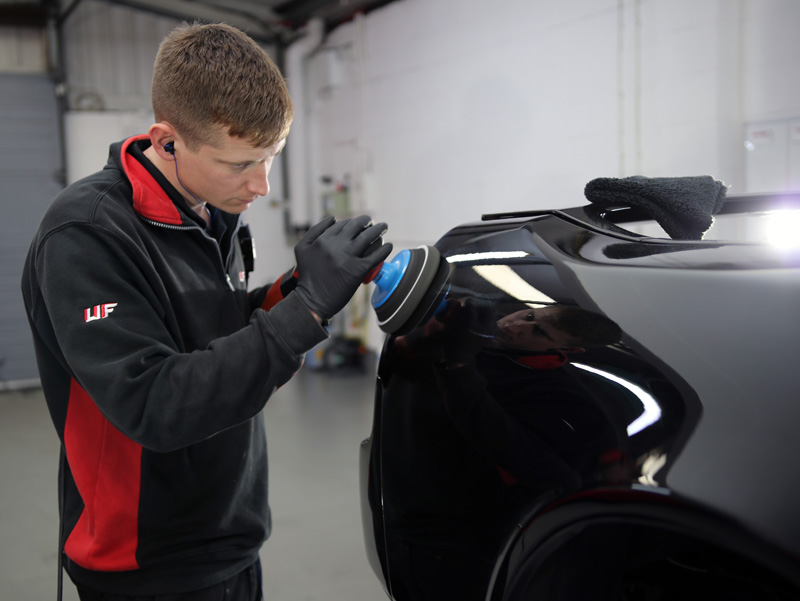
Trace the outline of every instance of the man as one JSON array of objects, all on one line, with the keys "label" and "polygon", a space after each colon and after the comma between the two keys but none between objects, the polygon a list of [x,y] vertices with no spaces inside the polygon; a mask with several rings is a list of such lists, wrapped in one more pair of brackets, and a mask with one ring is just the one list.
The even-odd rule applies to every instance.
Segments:
[{"label": "man", "polygon": [[253,201],[269,192],[267,177],[274,157],[284,145],[292,117],[292,106],[281,74],[263,50],[245,35],[228,25],[180,25],[162,43],[154,66],[153,105],[156,121],[146,134],[112,145],[105,169],[63,190],[48,210],[33,241],[25,266],[22,285],[45,397],[63,446],[60,487],[64,564],[82,599],[168,598],[174,600],[261,599],[258,551],[270,532],[265,431],[261,412],[271,394],[300,369],[303,354],[328,336],[323,324],[346,304],[367,274],[392,251],[381,239],[386,224],[371,225],[367,216],[336,222],[331,218],[314,226],[296,248],[296,277],[280,286],[284,298],[265,312],[267,289],[247,292],[239,217]]},{"label": "man", "polygon": [[513,312],[500,318],[496,323],[497,329],[496,334],[489,346],[518,352],[530,357],[557,357],[560,364],[566,363],[566,355],[584,352],[586,346],[601,346],[618,342],[621,336],[619,326],[605,316],[573,306],[563,305],[546,305],[535,309],[529,308]]}]

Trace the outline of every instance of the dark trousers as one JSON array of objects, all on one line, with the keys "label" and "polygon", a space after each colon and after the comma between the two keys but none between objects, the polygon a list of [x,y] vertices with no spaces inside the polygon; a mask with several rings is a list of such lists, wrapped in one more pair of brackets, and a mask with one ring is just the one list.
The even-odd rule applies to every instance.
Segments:
[{"label": "dark trousers", "polygon": [[103,593],[76,583],[77,588],[81,601],[262,601],[261,570],[260,561],[256,561],[253,565],[227,580],[208,588],[187,593],[160,595],[131,596]]}]

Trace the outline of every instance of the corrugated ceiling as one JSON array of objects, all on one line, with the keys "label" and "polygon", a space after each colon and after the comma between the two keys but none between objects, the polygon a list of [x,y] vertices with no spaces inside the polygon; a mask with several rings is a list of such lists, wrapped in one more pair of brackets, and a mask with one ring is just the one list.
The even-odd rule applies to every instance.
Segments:
[{"label": "corrugated ceiling", "polygon": [[76,7],[83,2],[102,2],[121,5],[155,14],[181,19],[208,21],[223,21],[246,30],[255,38],[268,43],[287,44],[297,35],[297,31],[311,18],[322,18],[328,30],[351,19],[359,12],[367,12],[396,0],[75,0],[59,4],[58,0],[0,0],[0,25],[43,25],[49,16],[57,14],[60,21],[65,21]]}]

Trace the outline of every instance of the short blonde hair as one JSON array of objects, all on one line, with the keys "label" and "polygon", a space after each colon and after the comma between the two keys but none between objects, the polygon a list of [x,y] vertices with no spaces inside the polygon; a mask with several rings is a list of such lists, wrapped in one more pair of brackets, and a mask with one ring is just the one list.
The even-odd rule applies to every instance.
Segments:
[{"label": "short blonde hair", "polygon": [[293,117],[293,107],[285,81],[278,68],[263,49],[239,29],[223,24],[182,23],[161,42],[155,62],[152,85],[152,104],[156,120],[171,124],[189,147],[196,150],[202,144],[216,145],[220,125],[226,129],[229,135],[243,138],[256,147],[269,147],[287,136]]}]

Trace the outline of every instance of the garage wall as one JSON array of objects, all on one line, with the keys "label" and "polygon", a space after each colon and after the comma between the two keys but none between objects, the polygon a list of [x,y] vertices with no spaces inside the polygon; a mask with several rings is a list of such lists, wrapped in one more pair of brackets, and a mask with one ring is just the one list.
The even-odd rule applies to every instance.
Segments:
[{"label": "garage wall", "polygon": [[800,43],[797,32],[800,21],[800,4],[795,0],[749,0],[744,4],[743,19],[745,25],[742,47],[742,68],[745,74],[742,88],[744,116],[745,122],[752,122],[793,117],[800,117],[800,73],[796,67],[800,62]]},{"label": "garage wall", "polygon": [[[331,31],[308,65],[308,112],[296,116],[310,121],[312,216],[319,216],[336,183],[348,184],[350,205],[390,224],[389,238],[398,249],[435,241],[449,227],[493,211],[582,205],[584,183],[599,176],[712,174],[732,185],[732,192],[759,191],[759,186],[775,189],[800,181],[800,71],[800,38],[794,31],[800,19],[800,3],[795,0],[570,0],[558,3],[541,0],[400,0]],[[66,140],[68,167],[97,163],[111,141],[120,137],[149,110],[150,74],[159,41],[177,22],[105,2],[82,0],[65,28],[70,106],[80,112],[66,118],[90,136]],[[276,164],[271,178],[273,202],[258,202],[247,214],[261,247],[254,282],[266,284],[293,262],[293,241],[283,234],[281,164]],[[47,52],[41,32],[0,26],[0,72],[46,72]],[[744,151],[747,132],[772,130],[786,128],[779,148],[759,142]],[[757,152],[790,153],[783,173],[774,169],[775,161]]]},{"label": "garage wall", "polygon": [[[404,246],[433,241],[446,227],[490,211],[573,205],[582,202],[582,184],[597,176],[712,174],[732,185],[734,191],[747,191],[743,133],[749,124],[779,120],[790,125],[800,114],[800,84],[795,66],[800,58],[800,42],[792,29],[800,19],[800,4],[794,0],[576,0],[558,3],[529,0],[400,0],[332,32],[310,63],[309,100],[313,167],[312,217],[320,215],[324,196],[334,188],[320,179],[349,184],[351,205],[390,222],[392,239]],[[83,0],[69,18],[65,31],[70,107],[87,111],[128,111],[136,118],[149,109],[149,77],[158,42],[177,22],[105,2]],[[285,243],[258,263],[265,281],[291,261],[291,241],[282,236],[282,209],[261,202],[249,213],[256,230]],[[43,64],[43,52],[4,52],[4,60],[14,65]],[[33,33],[0,30],[0,46],[19,49]],[[282,199],[279,165],[272,178],[274,200]],[[102,139],[93,153],[104,153],[107,141]]]},{"label": "garage wall", "polygon": [[711,174],[744,192],[744,124],[754,119],[800,116],[800,86],[797,73],[800,39],[791,31],[800,20],[800,3],[790,0],[580,0],[561,3],[505,0],[490,3],[459,0],[401,0],[333,32],[311,63],[311,118],[316,123],[320,172],[343,181],[349,174],[353,204],[390,223],[390,236],[399,247],[432,242],[449,226],[498,210],[549,208],[583,204],[583,185],[597,176],[669,176]]},{"label": "garage wall", "polygon": [[800,73],[796,67],[800,59],[800,44],[797,40],[796,30],[800,19],[800,3],[792,0],[783,0],[761,4],[752,1],[746,6],[745,19],[747,24],[743,46],[746,50],[743,57],[746,80],[742,88],[745,126],[745,162],[746,186],[748,191],[800,190],[800,85]]}]

